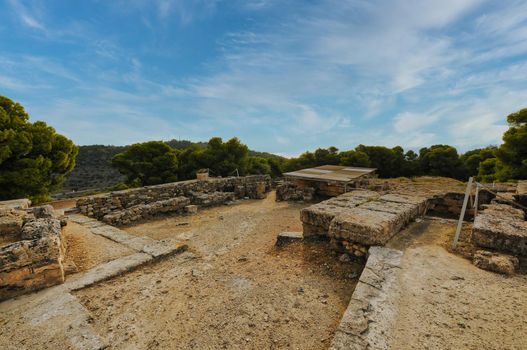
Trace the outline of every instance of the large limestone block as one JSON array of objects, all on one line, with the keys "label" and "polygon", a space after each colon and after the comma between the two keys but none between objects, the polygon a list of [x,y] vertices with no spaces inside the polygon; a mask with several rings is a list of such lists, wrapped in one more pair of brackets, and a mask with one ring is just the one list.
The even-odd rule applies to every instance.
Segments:
[{"label": "large limestone block", "polygon": [[400,216],[405,225],[417,217],[419,213],[419,209],[417,205],[405,203],[400,203],[380,201],[371,201],[373,202],[368,202],[361,205],[358,208],[381,212],[391,213]]},{"label": "large limestone block", "polygon": [[62,249],[60,239],[58,236],[50,236],[39,239],[18,241],[0,248],[0,272],[6,272],[25,267],[33,267],[45,265],[54,262],[62,261]]},{"label": "large limestone block", "polygon": [[26,267],[6,272],[0,272],[0,301],[22,294],[59,284],[64,282],[64,273],[62,263],[55,262],[40,266],[32,267]]},{"label": "large limestone block", "polygon": [[475,218],[472,233],[474,241],[478,246],[511,253],[515,255],[520,255],[527,256],[527,221],[516,219],[506,216],[500,217],[496,215],[488,214],[484,211]]},{"label": "large limestone block", "polygon": [[301,221],[305,224],[321,228],[326,231],[328,230],[332,220],[338,215],[369,201],[377,199],[380,195],[376,192],[364,190],[356,190],[358,191],[353,191],[317,204],[301,210]]},{"label": "large limestone block", "polygon": [[28,240],[41,238],[51,236],[60,236],[61,232],[61,224],[58,219],[46,218],[42,218],[31,221],[25,224],[22,229],[21,236],[21,240]]},{"label": "large limestone block", "polygon": [[0,207],[0,236],[18,236],[21,232],[24,222],[30,219],[31,215],[28,215],[25,211],[21,210],[13,209],[5,207]]},{"label": "large limestone block", "polygon": [[519,262],[518,258],[510,255],[502,254],[495,253],[483,250],[478,250],[474,255],[473,260],[473,264],[478,267],[482,269],[490,271],[508,275],[512,275],[517,270],[519,266]]},{"label": "large limestone block", "polygon": [[329,236],[335,238],[359,243],[366,246],[377,245],[383,245],[396,233],[403,227],[405,223],[403,215],[364,209],[358,207],[350,210],[335,217],[329,228]]},{"label": "large limestone block", "polygon": [[379,200],[387,202],[399,203],[404,204],[410,204],[416,207],[417,212],[416,216],[420,216],[425,214],[429,204],[429,199],[425,197],[419,196],[414,196],[406,194],[390,193],[380,197]]},{"label": "large limestone block", "polygon": [[517,186],[517,190],[515,195],[514,196],[514,197],[518,202],[524,206],[527,206],[527,181],[519,181]]}]

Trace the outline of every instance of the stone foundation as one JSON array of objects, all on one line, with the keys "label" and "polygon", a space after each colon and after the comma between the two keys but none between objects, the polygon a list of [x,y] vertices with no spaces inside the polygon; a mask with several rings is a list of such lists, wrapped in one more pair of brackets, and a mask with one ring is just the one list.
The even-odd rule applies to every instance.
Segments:
[{"label": "stone foundation", "polygon": [[514,199],[519,203],[525,207],[527,207],[527,181],[519,181],[517,187],[516,194],[514,194]]},{"label": "stone foundation", "polygon": [[343,251],[357,257],[363,257],[370,245],[384,245],[395,234],[417,217],[425,214],[428,207],[428,200],[424,197],[393,193],[383,195],[376,192],[365,190],[355,190],[301,210],[301,220],[303,224],[304,236],[321,235],[329,237],[334,248],[339,251]]},{"label": "stone foundation", "polygon": [[38,207],[25,211],[12,209],[0,208],[0,220],[3,224],[0,228],[0,236],[10,235],[16,241],[0,246],[0,300],[2,300],[64,282],[64,269],[62,264],[65,251],[64,241],[62,238],[61,221],[54,217],[49,217],[49,207]]},{"label": "stone foundation", "polygon": [[472,236],[474,243],[479,246],[485,248],[519,256],[527,256],[527,223],[525,220],[525,214],[522,210],[513,208],[512,206],[503,204],[491,204],[478,214],[474,221]]},{"label": "stone foundation", "polygon": [[220,205],[238,199],[246,198],[257,199],[264,199],[271,188],[271,178],[267,175],[256,175],[244,177],[212,178],[201,180],[192,180],[138,188],[110,193],[104,195],[82,198],[77,201],[77,207],[82,214],[104,221],[113,225],[126,225],[138,220],[150,218],[156,215],[170,212],[183,213],[185,206],[191,205],[206,206]]},{"label": "stone foundation", "polygon": [[312,187],[304,187],[300,188],[295,184],[291,182],[286,182],[281,184],[276,187],[276,201],[310,201],[314,199],[315,189]]},{"label": "stone foundation", "polygon": [[473,264],[479,268],[482,269],[507,275],[512,275],[518,269],[519,265],[519,259],[515,256],[504,254],[500,254],[483,250],[478,250],[474,255],[473,260]]}]

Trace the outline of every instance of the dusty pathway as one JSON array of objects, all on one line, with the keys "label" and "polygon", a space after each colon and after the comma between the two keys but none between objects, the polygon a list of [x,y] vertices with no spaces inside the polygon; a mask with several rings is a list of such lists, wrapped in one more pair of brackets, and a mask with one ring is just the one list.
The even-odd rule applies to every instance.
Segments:
[{"label": "dusty pathway", "polygon": [[415,224],[408,230],[418,234],[412,242],[407,241],[402,267],[402,273],[400,281],[402,296],[398,304],[396,327],[391,333],[393,349],[527,349],[527,276],[521,275],[506,277],[476,268],[468,260],[448,252],[445,248],[451,243],[455,228],[455,223],[441,220],[426,220],[421,223]]},{"label": "dusty pathway", "polygon": [[197,216],[168,218],[138,225],[127,229],[131,233],[150,236],[157,239],[177,236],[188,241],[189,252],[147,267],[114,280],[77,292],[76,295],[94,316],[94,326],[100,334],[105,334],[113,348],[120,349],[136,348],[141,349],[323,349],[327,348],[352,293],[359,267],[348,263],[341,263],[335,255],[330,253],[325,243],[294,244],[280,250],[275,250],[274,243],[278,232],[301,230],[299,216],[300,205],[274,202],[274,195],[265,200],[245,202],[239,205],[204,210]]}]

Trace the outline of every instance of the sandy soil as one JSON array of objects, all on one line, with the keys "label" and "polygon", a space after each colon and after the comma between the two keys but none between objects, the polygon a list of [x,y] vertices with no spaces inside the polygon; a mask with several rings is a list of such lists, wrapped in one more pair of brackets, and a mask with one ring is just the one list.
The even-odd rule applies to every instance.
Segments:
[{"label": "sandy soil", "polygon": [[[468,260],[447,251],[450,247],[455,230],[455,221],[438,219],[433,219],[414,224],[402,233],[407,238],[390,245],[405,249],[401,279],[402,296],[398,309],[397,327],[392,331],[394,349],[527,349],[527,275],[518,275],[507,277],[478,269]],[[468,232],[463,240],[467,241]],[[414,240],[407,239],[413,235]]]},{"label": "sandy soil", "polygon": [[303,205],[275,202],[272,194],[264,201],[246,201],[242,204],[205,210],[196,216],[167,218],[127,228],[130,233],[147,235],[154,238],[179,237],[187,240],[190,251],[126,275],[121,278],[80,291],[75,294],[94,316],[94,325],[100,334],[106,334],[113,348],[170,349],[326,349],[352,294],[361,267],[357,264],[340,262],[337,256],[329,251],[326,242],[295,243],[280,249],[274,247],[277,234],[282,231],[300,231],[299,210]]},{"label": "sandy soil", "polygon": [[77,271],[83,271],[108,261],[127,255],[135,253],[136,252],[123,245],[119,244],[100,236],[91,233],[88,228],[73,222],[69,222],[62,230],[66,239],[66,248],[65,266],[75,266]]},{"label": "sandy soil", "polygon": [[77,198],[72,199],[56,200],[51,202],[45,203],[43,204],[48,204],[52,206],[53,206],[54,209],[63,209],[74,208],[76,205]]}]

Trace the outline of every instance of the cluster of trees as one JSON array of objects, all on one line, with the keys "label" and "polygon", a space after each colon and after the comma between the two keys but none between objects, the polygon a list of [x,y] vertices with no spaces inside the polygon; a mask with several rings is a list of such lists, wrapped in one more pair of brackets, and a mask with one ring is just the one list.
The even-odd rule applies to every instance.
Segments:
[{"label": "cluster of trees", "polygon": [[284,162],[284,170],[289,171],[307,167],[312,167],[326,164],[376,168],[379,176],[384,178],[399,177],[409,177],[422,175],[441,176],[464,179],[471,175],[476,174],[480,164],[477,160],[485,157],[494,147],[470,151],[471,157],[460,156],[454,147],[447,145],[435,145],[421,149],[418,154],[412,150],[405,151],[402,147],[398,146],[391,148],[380,146],[371,146],[359,145],[355,149],[341,152],[335,147],[324,149],[319,148],[314,152],[305,152],[297,158],[291,159]]},{"label": "cluster of trees", "polygon": [[[251,151],[235,137],[225,142],[217,136],[204,143],[195,143],[188,141],[152,141],[124,147],[104,146],[85,146],[86,161],[82,173],[102,172],[110,174],[107,168],[112,166],[124,176],[126,182],[121,187],[150,185],[194,178],[199,169],[208,169],[212,175],[219,176],[258,174],[269,174],[276,178],[284,172],[327,164],[376,168],[380,178],[424,175],[453,177],[463,180],[470,176],[475,176],[481,181],[503,181],[527,178],[527,107],[508,116],[509,129],[503,134],[503,145],[472,150],[460,155],[454,147],[447,145],[435,145],[420,149],[418,154],[411,150],[405,151],[401,146],[393,147],[359,145],[352,150],[340,151],[336,147],[320,148],[313,152],[306,152],[296,158],[288,159],[273,154]],[[57,190],[62,186],[65,176],[74,169],[78,148],[72,141],[61,135],[41,121],[31,123],[23,107],[6,97],[0,96],[0,200],[28,197],[37,202],[46,200],[51,192]],[[92,169],[95,163],[98,170]]]},{"label": "cluster of trees", "polygon": [[188,147],[183,149],[175,149],[168,143],[160,141],[153,141],[131,145],[123,152],[113,157],[112,163],[126,178],[126,185],[131,186],[142,186],[195,178],[198,170],[207,168],[212,176],[230,176],[238,174],[241,176],[249,174],[270,174],[277,176],[281,174],[281,169],[276,156],[253,156],[246,145],[242,144],[239,139],[233,138],[225,142],[220,137],[214,137],[205,144],[192,144]]},{"label": "cluster of trees", "polygon": [[64,176],[74,168],[75,160],[78,150],[72,141],[61,135],[56,133],[54,129],[41,121],[31,123],[28,115],[22,106],[6,97],[0,95],[0,200],[29,197],[36,203],[47,200],[50,192],[59,188],[64,180]]},{"label": "cluster of trees", "polygon": [[323,165],[340,165],[376,168],[379,176],[383,178],[421,176],[419,175],[442,176],[464,180],[471,176],[475,176],[481,181],[488,182],[527,178],[527,108],[506,117],[510,127],[503,137],[504,142],[500,147],[492,146],[472,150],[460,155],[454,146],[440,144],[422,148],[418,154],[412,150],[405,151],[401,146],[392,147],[359,145],[354,150],[340,151],[335,147],[320,148],[313,152],[306,152],[296,158],[289,159],[269,154],[252,152],[235,137],[225,142],[219,137],[212,138],[206,145],[194,144],[178,151],[162,142],[150,142],[133,145],[125,152],[116,156],[113,163],[126,177],[128,185],[148,185],[171,181],[195,178],[197,169],[208,168],[212,175],[223,176],[233,175],[237,170],[240,175],[253,174],[269,174],[274,177],[279,176],[284,172]]}]

